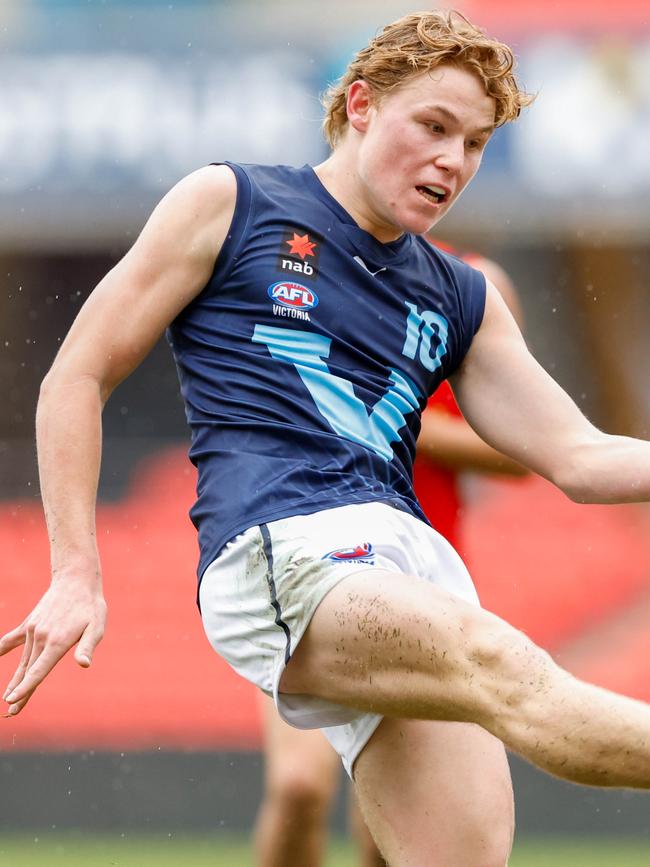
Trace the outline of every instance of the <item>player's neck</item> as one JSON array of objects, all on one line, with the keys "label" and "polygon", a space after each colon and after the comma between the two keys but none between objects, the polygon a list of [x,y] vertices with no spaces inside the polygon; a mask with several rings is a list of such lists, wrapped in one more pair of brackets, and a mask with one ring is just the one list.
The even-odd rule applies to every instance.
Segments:
[{"label": "player's neck", "polygon": [[377,217],[372,208],[359,177],[353,153],[342,143],[325,161],[314,167],[314,171],[323,186],[355,220],[359,226],[383,243],[394,241],[404,233],[397,227],[389,224]]}]

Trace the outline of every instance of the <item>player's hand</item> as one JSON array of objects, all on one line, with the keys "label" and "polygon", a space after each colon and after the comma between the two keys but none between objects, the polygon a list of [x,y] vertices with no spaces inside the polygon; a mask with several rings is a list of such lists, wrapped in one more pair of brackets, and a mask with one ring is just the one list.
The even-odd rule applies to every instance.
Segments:
[{"label": "player's hand", "polygon": [[23,654],[17,669],[3,693],[3,699],[10,705],[4,716],[12,717],[20,712],[38,686],[57,663],[74,645],[78,645],[74,654],[77,663],[85,669],[90,666],[95,648],[103,636],[106,620],[106,605],[102,592],[100,578],[93,576],[91,580],[87,575],[69,575],[65,577],[57,577],[31,613],[18,627],[0,638],[0,656],[23,644]]}]

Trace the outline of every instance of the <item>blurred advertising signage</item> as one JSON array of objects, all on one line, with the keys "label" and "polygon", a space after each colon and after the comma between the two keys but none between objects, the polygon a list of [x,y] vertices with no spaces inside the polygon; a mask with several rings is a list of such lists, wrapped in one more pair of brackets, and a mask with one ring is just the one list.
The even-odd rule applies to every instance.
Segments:
[{"label": "blurred advertising signage", "polygon": [[519,0],[490,0],[489,4],[483,0],[459,0],[454,5],[466,14],[471,20],[481,24],[487,31],[508,41],[508,37],[513,34],[537,37],[541,34],[554,31],[571,32],[580,34],[617,33],[637,34],[650,28],[647,0],[568,0],[549,2],[542,0],[529,0],[523,3]]},{"label": "blurred advertising signage", "polygon": [[[135,196],[140,191],[165,189],[182,175],[208,162],[231,158],[245,162],[283,162],[296,165],[321,160],[326,151],[320,131],[321,108],[316,94],[325,86],[325,58],[316,64],[302,48],[277,52],[243,52],[233,57],[216,52],[219,60],[192,63],[139,53],[6,54],[0,61],[0,194],[17,196],[40,190],[54,196],[78,192],[99,197],[108,189]],[[507,185],[515,193],[530,192],[549,201],[574,199],[576,192],[598,200],[627,197],[645,208],[650,187],[650,38],[548,36],[527,43],[520,61],[521,78],[527,89],[539,93],[536,102],[488,148],[481,176]],[[479,182],[475,193],[488,198]]]},{"label": "blurred advertising signage", "polygon": [[209,162],[228,158],[248,162],[304,162],[317,155],[321,146],[319,106],[299,55],[271,54],[195,65],[190,69],[181,61],[163,62],[144,54],[70,54],[6,56],[0,60],[0,192],[15,193],[41,186],[51,192],[80,188],[133,185],[143,188],[164,188],[183,174]]},{"label": "blurred advertising signage", "polygon": [[538,92],[538,99],[513,128],[512,149],[513,168],[524,186],[546,196],[561,199],[580,193],[600,197],[605,208],[609,198],[639,198],[650,190],[650,35],[643,41],[632,41],[626,37],[607,35],[586,42],[564,36],[548,37],[529,46],[521,68],[527,88]]}]

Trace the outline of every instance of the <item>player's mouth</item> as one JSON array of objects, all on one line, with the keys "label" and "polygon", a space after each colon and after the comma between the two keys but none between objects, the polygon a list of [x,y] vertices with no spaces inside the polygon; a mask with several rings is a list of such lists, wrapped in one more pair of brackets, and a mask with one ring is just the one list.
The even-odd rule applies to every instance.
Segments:
[{"label": "player's mouth", "polygon": [[450,196],[450,190],[447,188],[436,184],[431,185],[418,185],[416,188],[419,194],[432,204],[439,205],[449,200]]}]

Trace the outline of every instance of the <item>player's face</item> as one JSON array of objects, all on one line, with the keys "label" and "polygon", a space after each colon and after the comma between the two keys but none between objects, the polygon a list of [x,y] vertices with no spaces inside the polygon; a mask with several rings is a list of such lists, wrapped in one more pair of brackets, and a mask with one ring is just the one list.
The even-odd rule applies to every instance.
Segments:
[{"label": "player's face", "polygon": [[[479,78],[464,68],[446,65],[414,78],[390,93],[376,105],[370,103],[361,127],[362,136],[358,153],[357,172],[360,184],[359,201],[368,230],[384,241],[394,239],[404,230],[419,234],[427,232],[446,213],[479,168],[484,148],[494,128],[495,100],[487,95]],[[362,90],[368,86],[361,82]]]}]

